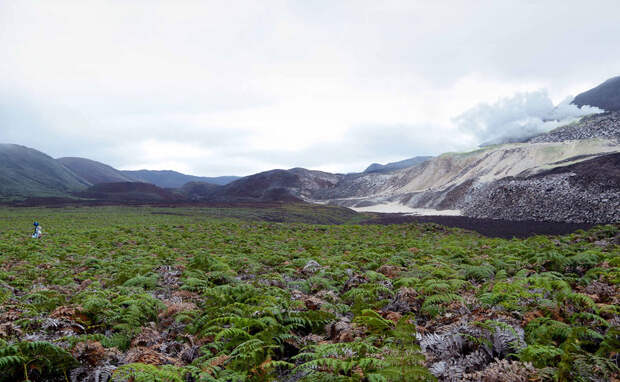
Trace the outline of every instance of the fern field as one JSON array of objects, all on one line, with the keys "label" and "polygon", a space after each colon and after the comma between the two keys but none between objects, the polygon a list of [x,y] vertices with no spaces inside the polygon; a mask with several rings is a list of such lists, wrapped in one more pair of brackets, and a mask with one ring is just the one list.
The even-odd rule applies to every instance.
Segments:
[{"label": "fern field", "polygon": [[[265,212],[226,209],[101,207],[50,209],[0,209],[0,382],[19,381],[180,381],[611,381],[619,379],[620,319],[620,225],[606,225],[564,236],[535,236],[525,239],[497,239],[432,224],[358,225],[354,215],[346,225],[305,224],[344,218],[326,214],[325,210],[292,210],[277,223],[265,221]],[[33,220],[41,222],[44,236],[37,240],[29,236]]]}]

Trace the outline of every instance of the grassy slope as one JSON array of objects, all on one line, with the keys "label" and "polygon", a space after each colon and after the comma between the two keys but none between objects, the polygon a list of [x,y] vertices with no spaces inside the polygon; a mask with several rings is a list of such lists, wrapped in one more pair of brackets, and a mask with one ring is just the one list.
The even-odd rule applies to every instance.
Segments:
[{"label": "grassy slope", "polygon": [[35,150],[23,146],[8,144],[0,144],[0,199],[18,199],[30,196],[66,196],[68,192],[80,190],[86,188],[88,183],[47,155]]},{"label": "grassy slope", "polygon": [[[501,322],[524,328],[527,346],[518,352],[520,360],[533,362],[539,375],[556,374],[562,380],[574,380],[590,372],[609,379],[615,368],[607,361],[614,350],[614,323],[618,321],[619,246],[612,244],[619,227],[608,226],[563,237],[534,237],[523,240],[490,239],[456,229],[446,229],[435,225],[333,226],[248,221],[262,212],[239,208],[222,213],[199,209],[112,208],[0,209],[0,310],[6,339],[16,345],[24,332],[47,340],[63,339],[63,330],[77,334],[55,343],[77,355],[84,367],[95,370],[97,362],[116,362],[101,347],[118,349],[134,364],[116,369],[118,380],[181,380],[186,373],[201,374],[205,380],[282,380],[291,366],[309,381],[324,376],[339,375],[341,380],[393,380],[405,370],[411,380],[432,380],[422,363],[433,354],[422,354],[414,342],[413,331],[433,333],[463,322],[490,332]],[[396,301],[404,302],[413,314],[381,316],[378,311]],[[28,238],[33,217],[42,222],[46,236],[39,241]],[[0,370],[0,380],[23,380],[23,367]],[[70,357],[58,350],[47,356],[57,359],[56,365],[71,365]],[[46,370],[49,380],[63,380],[62,368]],[[308,273],[303,269],[310,259],[318,262],[321,267]],[[182,352],[200,348],[198,355],[188,362]],[[52,328],[46,320],[50,314],[63,319]],[[485,341],[472,338],[467,346],[482,347]],[[338,321],[349,328],[341,333],[333,326]],[[144,362],[158,364],[173,362],[178,366],[148,366]],[[13,349],[0,340],[0,352]],[[245,218],[214,219],[214,214]],[[515,363],[516,370],[526,370],[526,363]]]}]

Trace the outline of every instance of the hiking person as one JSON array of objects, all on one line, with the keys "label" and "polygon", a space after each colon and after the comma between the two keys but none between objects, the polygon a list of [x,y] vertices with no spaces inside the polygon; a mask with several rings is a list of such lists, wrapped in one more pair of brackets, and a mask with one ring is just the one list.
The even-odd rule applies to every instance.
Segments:
[{"label": "hiking person", "polygon": [[34,223],[34,231],[32,235],[32,238],[40,238],[42,234],[42,229],[38,222],[36,220]]}]

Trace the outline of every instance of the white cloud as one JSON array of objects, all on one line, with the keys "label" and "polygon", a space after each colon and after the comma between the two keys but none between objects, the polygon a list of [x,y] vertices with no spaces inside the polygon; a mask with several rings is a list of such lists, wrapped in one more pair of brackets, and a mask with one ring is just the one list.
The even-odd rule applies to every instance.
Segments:
[{"label": "white cloud", "polygon": [[587,106],[580,108],[570,103],[573,100],[571,96],[555,106],[545,89],[532,92],[518,93],[510,97],[503,98],[493,103],[482,103],[468,110],[454,118],[455,123],[461,131],[472,136],[480,143],[499,143],[512,140],[525,138],[549,131],[557,127],[574,121],[579,117],[590,114],[604,112],[598,108]]}]

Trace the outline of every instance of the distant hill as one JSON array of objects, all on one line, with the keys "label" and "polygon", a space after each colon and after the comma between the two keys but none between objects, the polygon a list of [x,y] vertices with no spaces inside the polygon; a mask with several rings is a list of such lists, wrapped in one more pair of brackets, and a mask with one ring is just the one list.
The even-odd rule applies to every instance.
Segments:
[{"label": "distant hill", "polygon": [[180,195],[148,183],[134,182],[116,182],[114,183],[105,183],[97,184],[83,191],[76,194],[76,196],[100,200],[113,201],[120,201],[125,202],[129,201],[144,202],[176,201],[183,199]]},{"label": "distant hill", "polygon": [[224,185],[240,178],[235,176],[207,177],[202,177],[183,174],[175,171],[165,170],[158,171],[154,170],[139,170],[135,171],[121,171],[121,173],[135,181],[150,183],[163,188],[179,188],[189,182],[204,182],[213,184]]},{"label": "distant hill", "polygon": [[132,182],[136,180],[124,174],[120,171],[103,163],[84,158],[74,157],[63,157],[56,160],[82,178],[93,184],[120,182]]},{"label": "distant hill", "polygon": [[374,163],[364,170],[364,173],[377,172],[385,172],[409,167],[417,165],[426,161],[434,157],[431,156],[418,156],[411,158],[400,161],[388,163],[384,165],[378,163]]},{"label": "distant hill", "polygon": [[299,177],[286,170],[273,170],[248,176],[235,181],[225,186],[218,190],[214,197],[218,201],[297,201],[301,200],[296,195],[296,191],[300,185]]},{"label": "distant hill", "polygon": [[65,196],[70,192],[83,190],[89,186],[89,182],[75,174],[53,158],[39,151],[24,146],[12,144],[0,144],[0,199],[18,199],[26,197],[50,197]]},{"label": "distant hill", "polygon": [[609,111],[620,111],[620,75],[607,80],[598,86],[576,96],[572,103],[580,107],[584,105],[596,106],[597,107]]},{"label": "distant hill", "polygon": [[287,170],[277,169],[244,177],[217,189],[208,195],[208,199],[220,202],[255,201],[287,201],[294,202],[312,198],[312,195],[319,191],[333,187],[339,182],[343,175],[329,173],[298,168]]}]

